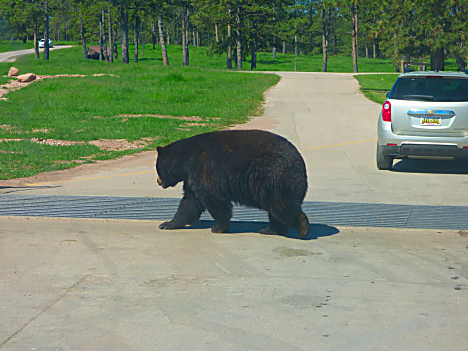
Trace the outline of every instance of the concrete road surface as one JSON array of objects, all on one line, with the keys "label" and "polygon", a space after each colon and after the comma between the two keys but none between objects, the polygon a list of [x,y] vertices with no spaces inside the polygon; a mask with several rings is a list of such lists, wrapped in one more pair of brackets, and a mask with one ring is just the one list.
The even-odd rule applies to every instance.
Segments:
[{"label": "concrete road surface", "polygon": [[[297,240],[292,237],[256,235],[260,223],[234,223],[230,235],[211,234],[209,221],[184,230],[164,231],[158,229],[158,222],[0,217],[0,350],[347,350],[466,350],[468,343],[468,232],[455,230],[422,230],[340,227],[314,224],[311,229],[316,239]],[[268,92],[264,116],[253,120],[245,127],[271,130],[287,137],[300,149],[307,163],[310,187],[307,200],[381,203],[466,205],[466,176],[462,166],[428,162],[402,161],[393,172],[377,171],[375,165],[376,119],[381,106],[368,101],[359,93],[357,82],[348,74],[319,74],[281,73],[282,81]],[[156,186],[154,168],[155,153],[148,153],[15,181],[0,181],[0,194],[99,195],[180,197],[181,188],[164,191]]]},{"label": "concrete road surface", "polygon": [[235,224],[231,235],[210,234],[208,222],[186,230],[160,231],[154,222],[0,218],[0,350],[231,350],[357,350],[400,350],[417,351],[466,350],[468,339],[467,233],[391,229],[314,227],[317,240],[303,241],[285,237],[254,234],[256,224]]},{"label": "concrete road surface", "polygon": [[[23,49],[25,50],[21,50],[6,52],[0,53],[0,62],[13,62],[15,61],[17,57],[32,54],[34,54],[34,49]],[[51,51],[61,49],[70,48],[74,46],[66,45],[61,45],[59,46],[55,46],[51,48],[48,49]],[[41,53],[42,51],[43,53],[43,49],[39,49]]]}]

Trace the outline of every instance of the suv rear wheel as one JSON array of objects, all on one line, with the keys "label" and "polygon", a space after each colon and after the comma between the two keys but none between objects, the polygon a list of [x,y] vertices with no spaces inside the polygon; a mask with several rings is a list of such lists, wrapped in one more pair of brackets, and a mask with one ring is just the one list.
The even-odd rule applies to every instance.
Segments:
[{"label": "suv rear wheel", "polygon": [[377,168],[380,170],[391,170],[393,166],[393,163],[394,157],[389,155],[383,155],[380,148],[379,144],[377,144],[376,160],[377,164]]}]

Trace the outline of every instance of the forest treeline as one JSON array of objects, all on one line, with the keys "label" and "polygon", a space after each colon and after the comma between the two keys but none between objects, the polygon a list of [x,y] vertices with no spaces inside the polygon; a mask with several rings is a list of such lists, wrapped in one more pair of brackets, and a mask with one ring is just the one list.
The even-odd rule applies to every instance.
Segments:
[{"label": "forest treeline", "polygon": [[[327,72],[327,62],[330,55],[345,55],[353,57],[354,72],[358,71],[358,57],[393,58],[396,68],[401,60],[430,60],[432,70],[444,70],[445,58],[456,58],[459,70],[465,70],[467,52],[465,43],[468,26],[468,0],[323,0],[319,1],[261,0],[174,0],[170,1],[152,0],[112,0],[104,1],[82,0],[0,0],[0,39],[34,40],[38,59],[37,39],[70,40],[81,42],[85,59],[89,43],[100,43],[100,59],[111,62],[118,57],[118,45],[122,63],[130,63],[129,42],[134,42],[133,61],[138,62],[138,51],[143,43],[161,44],[162,55],[165,65],[169,65],[165,44],[183,45],[183,65],[190,65],[189,46],[206,46],[209,55],[227,54],[226,68],[240,68],[250,61],[250,69],[255,69],[257,52],[270,51],[274,60],[277,52],[301,54],[323,54],[322,71]],[[44,51],[44,60],[50,59],[47,45]]]}]

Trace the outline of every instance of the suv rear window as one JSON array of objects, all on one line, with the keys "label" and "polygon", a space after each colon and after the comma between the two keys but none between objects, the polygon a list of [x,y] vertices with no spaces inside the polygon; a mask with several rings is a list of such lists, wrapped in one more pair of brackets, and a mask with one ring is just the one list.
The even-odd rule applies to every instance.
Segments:
[{"label": "suv rear window", "polygon": [[460,78],[426,76],[428,77],[401,77],[397,79],[389,95],[390,99],[404,100],[423,101],[452,102],[468,101],[468,79]]}]

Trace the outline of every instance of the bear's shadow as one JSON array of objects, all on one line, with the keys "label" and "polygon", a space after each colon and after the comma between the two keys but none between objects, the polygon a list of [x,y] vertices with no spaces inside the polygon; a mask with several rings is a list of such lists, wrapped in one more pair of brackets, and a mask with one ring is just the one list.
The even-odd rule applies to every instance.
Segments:
[{"label": "bear's shadow", "polygon": [[[304,240],[313,240],[317,239],[321,237],[325,237],[337,234],[341,232],[335,227],[322,224],[310,224],[309,230],[309,234],[304,238],[300,239],[298,233],[294,230],[289,230],[288,234],[284,235],[279,235],[287,238]],[[229,234],[252,233],[256,233],[259,235],[271,236],[267,234],[260,234],[257,232],[261,229],[266,227],[269,223],[263,222],[232,221],[230,227]],[[189,226],[185,227],[185,229],[209,229],[215,225],[215,221],[211,220],[199,220],[196,224]]]}]

